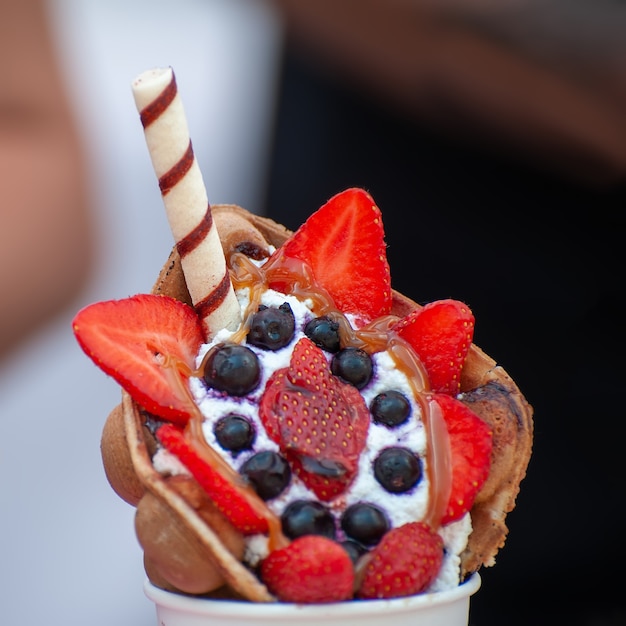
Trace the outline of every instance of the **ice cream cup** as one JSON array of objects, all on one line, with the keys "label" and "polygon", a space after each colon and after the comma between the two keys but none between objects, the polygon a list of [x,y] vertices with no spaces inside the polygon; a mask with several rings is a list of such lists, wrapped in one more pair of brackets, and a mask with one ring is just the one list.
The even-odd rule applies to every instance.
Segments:
[{"label": "ice cream cup", "polygon": [[211,599],[174,593],[161,589],[146,581],[144,587],[145,595],[156,605],[157,626],[259,626],[283,624],[338,626],[414,626],[468,626],[470,597],[479,590],[481,582],[479,574],[475,572],[466,582],[451,590],[388,600],[363,600],[328,604],[300,605],[281,603],[259,603],[240,601]]},{"label": "ice cream cup", "polygon": [[[398,614],[394,626],[415,622],[415,614],[420,616],[420,624],[467,625],[469,598],[478,588],[480,578],[475,578],[453,591],[394,601],[357,601],[339,605],[321,606],[296,607],[280,604],[254,572],[243,563],[240,552],[230,541],[237,532],[225,521],[220,524],[210,512],[209,499],[194,481],[175,481],[154,469],[152,458],[156,443],[142,411],[126,391],[122,393],[122,401],[110,414],[104,427],[101,448],[105,471],[112,487],[124,500],[137,508],[135,528],[144,552],[146,572],[150,580],[146,590],[157,606],[162,626],[201,624],[288,623],[297,619],[309,624],[324,621],[325,626],[333,623],[331,616],[337,611],[342,617],[337,623],[382,623],[382,615]],[[466,548],[460,556],[460,576],[463,580],[484,566],[493,566],[495,553],[503,546],[508,530],[505,523],[506,513],[512,510],[529,459],[532,441],[532,409],[508,374],[478,347],[472,344],[461,378],[461,387],[475,412],[491,425],[494,435],[492,470],[471,511],[473,529]],[[270,247],[280,247],[291,233],[284,226],[233,205],[213,205],[212,210],[226,258],[230,258],[234,251],[245,249],[252,258],[265,258]],[[175,247],[162,269],[152,291],[191,304],[179,255]],[[420,305],[394,291],[392,311],[401,318]],[[438,621],[422,621],[424,612],[445,615]],[[177,614],[176,620],[160,616]],[[244,597],[248,602],[230,602]],[[455,622],[451,616],[461,611]],[[247,621],[250,615],[255,615],[255,621]]]}]

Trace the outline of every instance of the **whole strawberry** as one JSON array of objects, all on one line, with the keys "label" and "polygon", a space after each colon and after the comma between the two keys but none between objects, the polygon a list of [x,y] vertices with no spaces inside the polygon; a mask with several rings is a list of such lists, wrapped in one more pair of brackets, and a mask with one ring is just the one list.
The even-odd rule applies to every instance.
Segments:
[{"label": "whole strawberry", "polygon": [[376,547],[371,551],[357,595],[364,599],[376,599],[400,597],[418,594],[426,590],[436,578],[443,560],[443,542],[440,536],[427,525],[421,522],[412,522],[390,530]]},{"label": "whole strawberry", "polygon": [[354,583],[354,571],[351,559],[345,549],[335,542],[325,537],[317,535],[305,535],[295,540],[286,547],[272,552],[261,564],[261,578],[270,590],[283,602],[302,603],[323,603],[344,601],[352,598]]}]

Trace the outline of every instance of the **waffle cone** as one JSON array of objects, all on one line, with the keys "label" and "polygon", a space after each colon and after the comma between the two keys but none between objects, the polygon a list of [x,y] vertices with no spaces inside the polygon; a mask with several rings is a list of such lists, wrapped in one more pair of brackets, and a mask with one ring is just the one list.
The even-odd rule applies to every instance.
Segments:
[{"label": "waffle cone", "polygon": [[[156,444],[149,427],[149,418],[132,400],[126,392],[122,392],[122,402],[110,413],[103,430],[101,450],[106,474],[117,495],[137,508],[136,523],[137,536],[144,550],[146,573],[156,586],[175,591],[218,597],[241,598],[257,602],[270,602],[276,600],[253,573],[242,563],[243,538],[215,508],[201,489],[190,479],[164,477],[154,469],[151,459]],[[462,579],[484,566],[492,566],[507,537],[506,515],[513,510],[531,456],[533,433],[533,410],[507,372],[477,346],[472,345],[461,378],[462,399],[493,430],[493,453],[489,477],[477,497],[471,512],[473,530],[461,559]],[[270,246],[279,247],[291,233],[282,225],[233,205],[217,205],[212,207],[226,259],[236,250],[257,258],[269,256]],[[151,291],[191,303],[178,254],[174,248],[160,273]],[[401,316],[420,306],[404,295],[393,292],[393,314]]]}]

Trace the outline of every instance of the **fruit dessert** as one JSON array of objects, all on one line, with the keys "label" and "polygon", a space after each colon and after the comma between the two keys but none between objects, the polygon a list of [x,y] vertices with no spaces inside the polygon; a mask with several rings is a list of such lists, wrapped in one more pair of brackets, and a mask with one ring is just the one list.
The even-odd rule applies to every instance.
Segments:
[{"label": "fruit dessert", "polygon": [[[507,536],[506,516],[514,507],[532,448],[532,409],[506,371],[472,343],[475,319],[468,305],[450,298],[421,306],[393,290],[385,250],[383,217],[373,198],[363,189],[350,188],[334,196],[293,233],[276,223],[232,205],[208,206],[181,110],[173,113],[179,147],[174,149],[169,120],[151,136],[153,125],[180,103],[172,70],[142,74],[133,88],[176,243],[151,292],[120,300],[94,303],[78,312],[73,323],[75,336],[88,357],[122,386],[122,402],[108,416],[102,436],[102,456],[108,479],[119,496],[137,508],[135,524],[149,580],[158,587],[182,593],[263,602],[319,603],[398,597],[451,589],[482,567],[492,565]],[[173,152],[173,164],[162,157]]]}]

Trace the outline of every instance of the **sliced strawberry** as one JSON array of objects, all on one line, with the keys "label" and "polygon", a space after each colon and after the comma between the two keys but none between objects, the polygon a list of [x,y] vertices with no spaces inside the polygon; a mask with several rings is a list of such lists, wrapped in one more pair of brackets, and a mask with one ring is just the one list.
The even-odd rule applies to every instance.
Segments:
[{"label": "sliced strawberry", "polygon": [[352,598],[354,582],[354,568],[346,550],[337,543],[325,537],[317,535],[306,535],[296,539],[286,547],[272,552],[261,564],[261,578],[271,592],[284,602],[303,603],[323,603],[343,601]]},{"label": "sliced strawberry", "polygon": [[268,520],[251,503],[242,490],[224,476],[198,453],[179,428],[170,424],[163,424],[156,432],[157,437],[166,449],[179,459],[209,496],[216,506],[233,525],[237,529],[245,535],[268,532]]},{"label": "sliced strawberry", "polygon": [[441,409],[450,440],[452,485],[448,505],[441,522],[444,525],[461,518],[473,505],[476,495],[487,479],[490,467],[493,438],[491,430],[474,412],[459,400],[445,394],[433,394],[430,398],[434,399]]},{"label": "sliced strawberry", "polygon": [[344,312],[354,314],[368,321],[390,312],[392,299],[390,272],[387,260],[381,212],[370,195],[362,189],[350,188],[336,195],[312,215],[283,245],[275,254],[298,259],[305,262],[311,269],[315,279],[332,297],[337,308]]},{"label": "sliced strawberry", "polygon": [[437,576],[443,560],[443,542],[441,537],[422,522],[411,522],[395,528],[386,533],[378,545],[371,551],[357,595],[365,599],[376,599],[400,597],[418,594],[428,589]]},{"label": "sliced strawberry", "polygon": [[113,377],[133,398],[136,402],[150,412],[177,423],[184,424],[195,409],[187,384],[188,377],[195,364],[195,358],[203,339],[202,328],[198,317],[192,307],[170,297],[155,295],[138,295],[125,299],[100,302],[85,307],[76,314],[73,321],[73,330],[77,340],[84,352],[107,374]]},{"label": "sliced strawberry", "polygon": [[297,342],[291,357],[289,367],[278,370],[270,377],[260,402],[259,414],[269,436],[278,444],[291,465],[293,470],[321,500],[329,500],[346,489],[357,473],[359,457],[364,447],[370,421],[369,410],[357,389],[333,376],[323,351],[305,336]]},{"label": "sliced strawberry", "polygon": [[415,310],[396,324],[393,328],[400,336],[410,343],[427,370],[432,391],[456,396],[459,392],[461,371],[473,339],[475,319],[470,309],[464,303],[450,299],[446,299],[432,302],[419,309]]}]

